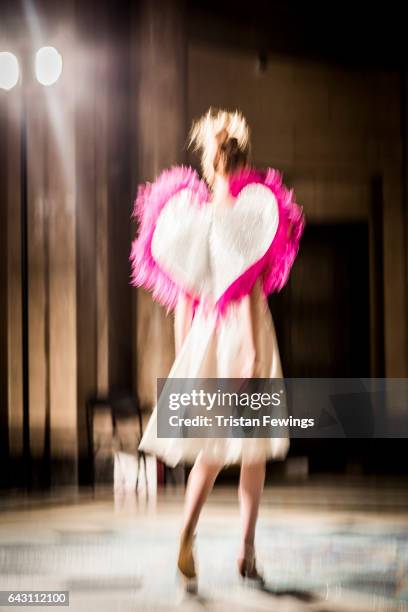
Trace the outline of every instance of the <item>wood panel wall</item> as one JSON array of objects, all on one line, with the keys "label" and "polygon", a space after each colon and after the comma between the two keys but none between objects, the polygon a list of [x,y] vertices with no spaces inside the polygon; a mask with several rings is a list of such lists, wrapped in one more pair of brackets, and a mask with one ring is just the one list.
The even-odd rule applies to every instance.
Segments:
[{"label": "wood panel wall", "polygon": [[[177,3],[167,2],[158,14],[156,2],[131,3],[124,9],[106,1],[81,3],[71,0],[62,6],[47,0],[32,3],[33,10],[28,14],[19,6],[9,3],[3,24],[12,49],[16,52],[24,68],[24,79],[11,93],[0,92],[1,222],[1,396],[0,416],[3,453],[9,457],[14,482],[23,482],[14,477],[23,461],[23,420],[21,370],[20,141],[24,117],[22,100],[26,106],[27,170],[28,174],[29,440],[30,468],[27,481],[32,486],[87,482],[90,474],[87,461],[86,402],[90,396],[103,395],[117,388],[138,392],[138,375],[148,394],[155,385],[156,371],[164,375],[172,354],[172,325],[147,295],[142,303],[143,324],[135,324],[138,290],[130,288],[129,250],[135,228],[130,217],[138,180],[152,179],[161,166],[180,161],[184,132],[184,97],[181,93],[184,76],[182,14]],[[32,61],[35,50],[43,45],[55,45],[64,57],[63,77],[52,87],[44,88],[33,78]],[[152,361],[138,360],[143,372],[136,366],[135,352],[138,346]],[[149,351],[142,338],[136,337],[136,330],[146,332]]]}]

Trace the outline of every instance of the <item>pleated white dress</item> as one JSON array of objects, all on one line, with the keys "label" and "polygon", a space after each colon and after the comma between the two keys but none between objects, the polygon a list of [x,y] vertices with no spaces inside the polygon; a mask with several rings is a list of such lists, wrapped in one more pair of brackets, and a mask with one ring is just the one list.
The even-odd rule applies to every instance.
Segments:
[{"label": "pleated white dress", "polygon": [[[217,325],[215,311],[208,311],[199,303],[192,320],[188,305],[180,304],[184,319],[182,338],[175,338],[179,345],[175,360],[168,376],[178,378],[282,378],[281,360],[273,321],[259,281],[257,281],[251,293],[237,302],[230,305],[225,315]],[[241,463],[253,463],[272,458],[281,460],[286,456],[289,446],[289,438],[157,438],[157,406],[155,406],[140,444],[139,449],[157,456],[169,466],[174,466],[181,462],[192,464],[199,454],[207,461],[221,463],[225,465]]]}]

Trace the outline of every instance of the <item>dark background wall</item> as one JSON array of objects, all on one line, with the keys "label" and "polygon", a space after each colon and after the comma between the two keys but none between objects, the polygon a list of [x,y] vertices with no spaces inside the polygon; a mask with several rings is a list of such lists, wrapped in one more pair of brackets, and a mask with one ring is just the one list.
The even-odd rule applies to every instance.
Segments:
[{"label": "dark background wall", "polygon": [[[388,45],[387,17],[360,9],[343,7],[335,19],[329,19],[324,8],[305,9],[291,3],[262,3],[248,16],[244,10],[231,10],[236,3],[226,3],[216,18],[210,12],[212,4],[203,4],[190,19],[188,94],[189,119],[200,115],[210,105],[241,108],[252,126],[254,163],[281,167],[305,209],[309,226],[323,224],[337,225],[341,229],[337,243],[331,245],[339,258],[349,239],[353,243],[351,224],[365,224],[369,239],[361,239],[361,254],[354,252],[355,258],[368,260],[367,277],[362,276],[361,291],[370,291],[370,300],[344,284],[338,291],[351,292],[346,298],[355,303],[361,299],[366,301],[365,317],[370,327],[370,375],[404,376],[406,372],[406,292],[405,112],[405,73],[400,39],[395,40],[395,27],[388,33],[392,40]],[[329,278],[335,279],[334,262],[328,263],[329,253],[322,252],[312,267],[319,273],[316,267],[320,256],[320,273],[326,268]],[[308,344],[310,362],[319,357],[318,346]],[[305,277],[300,279],[302,264],[301,260],[293,280],[301,282],[305,291]],[[310,283],[317,300],[317,284],[322,288],[328,281]],[[308,321],[311,332],[321,321],[315,317]],[[383,240],[384,248],[380,254],[373,247]],[[383,320],[383,338],[377,337]],[[364,340],[355,335],[355,344]],[[353,270],[353,260],[349,259],[349,269]]]},{"label": "dark background wall", "polygon": [[[177,162],[198,161],[185,150],[188,124],[211,105],[243,110],[252,128],[254,163],[280,167],[304,208],[308,223],[301,254],[288,287],[270,301],[281,347],[286,375],[408,376],[407,277],[407,80],[404,23],[397,9],[384,11],[343,3],[339,6],[285,2],[257,2],[255,8],[243,2],[99,1],[55,3],[44,1],[2,4],[1,47],[17,53],[25,68],[23,81],[11,92],[0,91],[0,284],[0,415],[2,454],[10,468],[4,472],[8,484],[23,482],[24,423],[29,432],[29,471],[34,484],[82,483],[89,481],[85,409],[87,397],[120,387],[132,390],[146,409],[154,404],[156,376],[166,376],[174,355],[172,321],[145,291],[129,289],[128,251],[135,228],[129,219],[138,182],[153,179],[162,168]],[[23,419],[21,332],[20,220],[21,184],[21,132],[27,126],[29,249],[29,419]],[[64,76],[53,88],[43,89],[32,79],[32,55],[41,44],[55,45],[64,57]]]}]

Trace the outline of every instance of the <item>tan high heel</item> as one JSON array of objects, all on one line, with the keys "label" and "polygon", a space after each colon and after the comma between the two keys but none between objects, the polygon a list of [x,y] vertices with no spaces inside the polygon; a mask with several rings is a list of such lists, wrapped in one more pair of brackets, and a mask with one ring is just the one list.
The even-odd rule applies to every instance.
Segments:
[{"label": "tan high heel", "polygon": [[197,577],[193,553],[193,546],[195,535],[190,533],[187,531],[183,531],[181,535],[178,559],[178,568],[181,580],[186,591],[190,593],[197,593]]}]

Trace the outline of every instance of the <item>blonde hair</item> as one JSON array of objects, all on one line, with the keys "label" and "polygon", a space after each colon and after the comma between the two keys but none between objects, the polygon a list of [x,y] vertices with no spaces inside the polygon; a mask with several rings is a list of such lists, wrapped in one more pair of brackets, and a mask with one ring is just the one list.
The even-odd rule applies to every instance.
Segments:
[{"label": "blonde hair", "polygon": [[221,162],[225,173],[229,173],[246,164],[248,160],[250,147],[250,135],[248,125],[242,113],[237,110],[233,112],[211,108],[201,118],[193,122],[189,137],[189,145],[195,150],[201,152],[201,165],[203,174],[209,185],[213,182],[216,170]]}]

